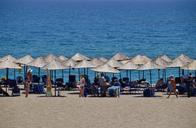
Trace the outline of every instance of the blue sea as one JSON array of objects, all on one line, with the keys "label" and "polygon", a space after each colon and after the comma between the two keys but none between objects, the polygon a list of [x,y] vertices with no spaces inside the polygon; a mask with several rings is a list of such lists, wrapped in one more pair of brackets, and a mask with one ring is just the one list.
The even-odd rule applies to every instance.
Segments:
[{"label": "blue sea", "polygon": [[0,57],[10,54],[18,58],[28,54],[32,55],[34,57],[43,56],[48,54],[63,55],[69,57],[78,52],[91,57],[104,57],[109,58],[117,52],[121,52],[130,57],[139,54],[147,55],[152,58],[156,57],[157,55],[166,54],[173,58],[183,53],[195,59],[196,51],[196,2],[185,0],[170,0],[172,1],[154,0],[122,0],[104,0],[99,1],[97,0],[73,0],[75,1],[67,0],[0,0]]}]

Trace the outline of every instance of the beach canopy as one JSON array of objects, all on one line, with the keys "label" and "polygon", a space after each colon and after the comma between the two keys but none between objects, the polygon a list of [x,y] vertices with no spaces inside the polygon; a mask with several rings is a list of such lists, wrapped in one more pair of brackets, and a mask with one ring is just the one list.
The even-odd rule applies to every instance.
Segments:
[{"label": "beach canopy", "polygon": [[123,60],[119,62],[123,63],[121,64],[125,64],[129,62],[130,61],[132,60]]},{"label": "beach canopy", "polygon": [[118,68],[122,66],[122,63],[113,59],[109,59],[111,60],[107,61],[107,64],[114,68]]},{"label": "beach canopy", "polygon": [[138,55],[131,59],[131,60],[133,63],[138,65],[142,65],[148,62],[149,61],[151,61],[151,59],[146,56],[142,55]]},{"label": "beach canopy", "polygon": [[77,62],[72,59],[70,59],[66,61],[65,60],[64,64],[66,68],[75,68],[75,67],[77,63]]},{"label": "beach canopy", "polygon": [[43,67],[43,69],[48,70],[54,70],[65,69],[65,67],[61,62],[56,60],[52,60],[52,61]]},{"label": "beach canopy", "polygon": [[169,64],[170,63],[166,61],[160,57],[159,57],[155,59],[154,62],[156,64],[160,66],[161,66],[161,68],[165,69]]},{"label": "beach canopy", "polygon": [[0,69],[7,69],[5,68],[12,69],[20,69],[21,67],[17,64],[10,60],[7,60],[0,62]]},{"label": "beach canopy", "polygon": [[167,66],[168,67],[178,67],[182,68],[184,66],[188,64],[188,63],[178,58],[177,58],[173,60],[172,63]]},{"label": "beach canopy", "polygon": [[80,62],[74,67],[77,68],[90,68],[95,67],[92,63],[91,61],[84,60]]},{"label": "beach canopy", "polygon": [[47,64],[47,63],[44,59],[43,57],[39,57],[35,59],[29,63],[27,65],[41,68]]},{"label": "beach canopy", "polygon": [[118,68],[118,69],[125,70],[134,70],[138,69],[138,66],[131,61],[128,61],[127,63]]},{"label": "beach canopy", "polygon": [[105,63],[101,60],[97,58],[93,58],[91,61],[91,62],[94,66],[95,67],[99,66],[104,64]]},{"label": "beach canopy", "polygon": [[138,68],[140,70],[146,70],[157,69],[161,69],[161,66],[158,65],[152,61],[148,61],[147,63],[143,65]]},{"label": "beach canopy", "polygon": [[45,58],[44,56],[44,61],[47,63],[49,63],[54,60],[57,59],[55,60],[60,59],[58,57],[52,54],[47,55]]},{"label": "beach canopy", "polygon": [[79,53],[76,53],[75,55],[70,58],[75,61],[89,60],[91,59]]},{"label": "beach canopy", "polygon": [[127,56],[121,53],[118,53],[116,54],[111,58],[117,61],[120,61],[129,59]]},{"label": "beach canopy", "polygon": [[196,60],[195,60],[190,63],[182,67],[182,69],[189,70],[196,70]]},{"label": "beach canopy", "polygon": [[162,55],[159,57],[157,57],[162,59],[169,63],[172,62],[172,61],[173,60],[166,55]]},{"label": "beach canopy", "polygon": [[106,64],[99,66],[95,68],[90,69],[94,71],[97,72],[110,73],[120,73],[120,71],[114,68],[107,64]]},{"label": "beach canopy", "polygon": [[10,55],[8,55],[4,56],[4,57],[0,59],[0,61],[6,61],[6,60],[14,62],[16,61],[16,57],[15,59],[14,57]]},{"label": "beach canopy", "polygon": [[177,57],[174,61],[179,59],[187,63],[189,63],[193,61],[192,59],[187,56],[183,54],[181,54],[181,55]]},{"label": "beach canopy", "polygon": [[109,60],[103,57],[101,57],[99,58],[98,59],[104,62],[107,62]]},{"label": "beach canopy", "polygon": [[58,57],[61,61],[67,61],[68,59],[68,58],[62,55]]},{"label": "beach canopy", "polygon": [[27,56],[22,57],[18,60],[15,62],[21,64],[25,64],[26,65],[32,61],[33,61],[33,58],[29,55],[25,55]]}]

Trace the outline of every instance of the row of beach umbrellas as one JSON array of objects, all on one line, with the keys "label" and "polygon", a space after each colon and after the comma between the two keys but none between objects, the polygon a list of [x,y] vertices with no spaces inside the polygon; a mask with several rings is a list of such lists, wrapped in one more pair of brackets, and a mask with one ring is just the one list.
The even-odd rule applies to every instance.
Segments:
[{"label": "row of beach umbrellas", "polygon": [[23,66],[31,66],[36,67],[40,69],[51,70],[65,69],[76,68],[80,69],[81,68],[89,68],[96,72],[120,73],[119,69],[120,70],[150,70],[157,69],[176,68],[188,70],[196,70],[196,60],[192,59],[187,56],[183,54],[172,60],[171,58],[166,55],[159,56],[155,59],[152,59],[146,56],[142,55],[138,55],[132,58],[130,58],[121,53],[118,53],[111,58],[109,60],[103,57],[99,58],[94,58],[92,59],[86,56],[79,53],[76,53],[75,55],[70,58],[68,58],[64,56],[60,56],[58,57],[52,54],[50,54],[47,56],[43,57],[33,58],[29,55],[27,55],[19,59],[17,59],[10,55],[8,55],[0,59],[0,69],[19,69]]}]

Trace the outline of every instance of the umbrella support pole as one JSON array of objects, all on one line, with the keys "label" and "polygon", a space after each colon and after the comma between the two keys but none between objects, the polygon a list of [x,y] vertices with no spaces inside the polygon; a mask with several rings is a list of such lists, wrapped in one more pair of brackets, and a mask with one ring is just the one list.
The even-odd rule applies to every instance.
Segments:
[{"label": "umbrella support pole", "polygon": [[131,82],[132,73],[130,69],[130,80]]},{"label": "umbrella support pole", "polygon": [[[40,76],[40,72],[41,68],[38,68],[38,71],[39,79],[41,75]],[[40,84],[40,81],[39,82]]]},{"label": "umbrella support pole", "polygon": [[127,69],[126,73],[127,79],[128,77],[128,71]]},{"label": "umbrella support pole", "polygon": [[[6,68],[6,80],[7,82],[9,78],[8,79],[9,70],[10,69]],[[6,81],[6,92],[8,91],[8,85]]]},{"label": "umbrella support pole", "polygon": [[143,75],[142,77],[144,80],[144,70],[142,71]]},{"label": "umbrella support pole", "polygon": [[181,75],[181,70],[179,66],[179,78]]},{"label": "umbrella support pole", "polygon": [[78,69],[79,79],[80,82],[80,69]]},{"label": "umbrella support pole", "polygon": [[138,72],[138,78],[140,81],[140,69]]},{"label": "umbrella support pole", "polygon": [[167,78],[166,69],[164,69],[165,79],[165,83],[167,80]]},{"label": "umbrella support pole", "polygon": [[64,76],[64,72],[62,68],[62,80]]},{"label": "umbrella support pole", "polygon": [[69,66],[69,80],[68,80],[70,84],[70,78],[71,68]]},{"label": "umbrella support pole", "polygon": [[23,67],[24,73],[24,79],[25,81],[26,73],[26,66]]},{"label": "umbrella support pole", "polygon": [[195,78],[196,76],[196,69],[195,71]]},{"label": "umbrella support pole", "polygon": [[54,72],[55,75],[54,76],[56,82],[56,69]]},{"label": "umbrella support pole", "polygon": [[150,84],[152,84],[152,80],[151,71],[150,69]]},{"label": "umbrella support pole", "polygon": [[14,68],[14,81],[16,78],[16,70]]},{"label": "umbrella support pole", "polygon": [[158,81],[160,78],[160,69],[158,69]]},{"label": "umbrella support pole", "polygon": [[184,69],[182,69],[182,75],[184,75]]}]

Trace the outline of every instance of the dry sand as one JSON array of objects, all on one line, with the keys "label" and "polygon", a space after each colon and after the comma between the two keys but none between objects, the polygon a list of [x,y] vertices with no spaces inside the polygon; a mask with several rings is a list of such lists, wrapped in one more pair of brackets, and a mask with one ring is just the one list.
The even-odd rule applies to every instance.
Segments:
[{"label": "dry sand", "polygon": [[196,128],[196,97],[188,98],[184,97],[180,97],[177,99],[172,95],[170,99],[167,99],[165,95],[158,97],[150,98],[146,98],[139,96],[128,95],[124,95],[119,98],[95,98],[91,97],[85,98],[79,98],[78,95],[66,94],[66,97],[46,97],[38,95],[30,95],[27,99],[23,95],[19,97],[0,97],[0,128]]}]

